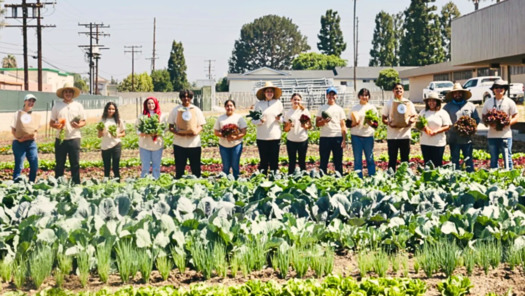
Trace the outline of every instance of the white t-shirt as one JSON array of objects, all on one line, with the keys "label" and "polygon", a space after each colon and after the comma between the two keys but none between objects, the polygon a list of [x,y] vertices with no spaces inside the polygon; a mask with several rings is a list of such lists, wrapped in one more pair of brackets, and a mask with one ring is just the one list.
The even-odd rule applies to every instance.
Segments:
[{"label": "white t-shirt", "polygon": [[[411,130],[412,126],[410,125],[403,128],[394,128],[387,125],[387,140],[400,139],[411,139]],[[394,99],[391,99],[384,104],[382,111],[382,116],[390,117],[391,110]],[[402,102],[407,102],[406,105],[410,113],[414,115],[417,114],[414,104],[406,98],[402,98]]]},{"label": "white t-shirt", "polygon": [[309,113],[308,109],[301,110],[300,107],[296,109],[291,109],[287,111],[284,115],[284,121],[288,123],[291,119],[293,125],[287,135],[287,140],[294,142],[303,142],[308,140],[308,133],[306,129],[301,126],[300,117],[303,115],[310,117],[310,113]]},{"label": "white t-shirt", "polygon": [[[137,134],[139,134],[139,147],[148,150],[152,151],[156,151],[160,149],[162,149],[164,144],[162,136],[158,135],[154,141],[153,138],[151,135],[140,136],[140,131],[138,131],[138,127],[140,122],[141,117],[147,117],[147,115],[142,115],[137,119],[136,124],[137,130]],[[160,117],[160,122],[162,123],[166,123],[166,118],[167,117],[162,114]]]},{"label": "white t-shirt", "polygon": [[323,111],[329,114],[331,120],[326,124],[320,127],[320,137],[341,137],[342,135],[341,120],[346,120],[346,116],[343,108],[335,104],[331,105],[325,104],[319,109],[316,116],[321,117]]},{"label": "white t-shirt", "polygon": [[[53,107],[51,113],[51,120],[57,121],[59,119],[65,119],[65,140],[81,138],[81,133],[80,129],[71,127],[71,122],[76,116],[80,117],[80,120],[86,120],[86,116],[82,104],[74,101],[68,104],[62,101],[57,101]],[[56,138],[59,138],[60,134],[60,130],[58,128],[56,131]]]},{"label": "white t-shirt", "polygon": [[[433,130],[438,129],[442,127],[452,125],[452,123],[449,114],[445,110],[441,109],[437,111],[423,110],[420,112],[420,116],[424,116],[428,122],[428,127]],[[421,133],[420,144],[430,146],[442,147],[446,146],[446,133],[444,132],[431,136],[426,133],[422,131]]]},{"label": "white t-shirt", "polygon": [[[174,134],[173,139],[173,145],[176,145],[180,147],[187,148],[192,148],[201,147],[201,139],[200,134],[195,136],[180,136]],[[187,108],[191,109],[195,109],[197,116],[197,125],[202,126],[206,124],[206,120],[202,112],[196,105],[191,105]],[[172,124],[176,125],[177,118],[179,109],[186,108],[182,105],[177,105],[170,113],[168,119],[168,124]]]},{"label": "white t-shirt", "polygon": [[[239,129],[247,128],[247,124],[244,118],[238,114],[233,113],[230,117],[225,114],[219,116],[214,125],[214,130],[221,131],[222,127],[228,124],[233,124],[237,125]],[[226,138],[222,137],[219,137],[219,145],[226,148],[230,148],[234,147],[238,145],[242,142],[242,138],[234,141],[230,141]]]},{"label": "white t-shirt", "polygon": [[374,136],[375,130],[374,128],[367,124],[365,124],[365,118],[367,110],[372,110],[379,116],[377,109],[373,105],[368,103],[364,105],[362,105],[359,103],[352,108],[348,118],[351,118],[351,112],[356,112],[354,113],[358,115],[356,119],[360,122],[358,125],[351,128],[351,135],[365,137],[369,137]]},{"label": "white t-shirt", "polygon": [[259,120],[254,120],[251,122],[257,126],[257,140],[277,140],[281,138],[281,122],[278,120],[276,120],[276,116],[283,113],[283,106],[281,101],[277,99],[274,99],[269,101],[259,101],[254,105],[254,110],[262,112],[262,118],[265,120],[264,123]]},{"label": "white t-shirt", "polygon": [[101,122],[104,122],[105,127],[103,131],[103,135],[101,139],[101,150],[106,150],[114,147],[121,142],[121,138],[117,137],[113,137],[109,132],[109,127],[112,126],[117,126],[117,131],[117,135],[124,130],[125,130],[122,120],[118,126],[117,125],[115,119],[113,118],[108,118],[105,120],[101,120]]},{"label": "white t-shirt", "polygon": [[[502,100],[495,100],[495,98],[491,98],[487,100],[484,105],[482,110],[482,114],[484,115],[494,108],[505,112],[511,117],[518,112],[515,102],[511,99],[506,96],[504,96]],[[502,131],[498,131],[494,128],[490,126],[488,130],[487,138],[512,138],[512,132],[509,124],[504,127]]]}]

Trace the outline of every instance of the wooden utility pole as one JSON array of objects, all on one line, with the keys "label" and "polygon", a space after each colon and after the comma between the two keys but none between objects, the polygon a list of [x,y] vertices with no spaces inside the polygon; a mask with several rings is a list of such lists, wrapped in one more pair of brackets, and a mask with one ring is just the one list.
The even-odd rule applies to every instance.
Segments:
[{"label": "wooden utility pole", "polygon": [[124,46],[125,49],[127,48],[132,49],[128,51],[124,50],[124,53],[131,53],[132,55],[132,81],[131,86],[132,90],[130,91],[134,92],[134,57],[135,53],[141,53],[141,51],[135,49],[139,49],[143,47],[142,46],[132,45],[130,46]]},{"label": "wooden utility pole", "polygon": [[353,76],[354,92],[358,91],[357,90],[357,84],[356,86],[357,80],[356,76],[357,74],[357,69],[356,71],[357,65],[357,48],[356,23],[357,18],[356,13],[356,4],[357,0],[354,0],[354,9],[353,28],[353,36],[354,56],[354,63]]},{"label": "wooden utility pole", "polygon": [[156,18],[154,18],[153,33],[153,46],[152,57],[146,59],[151,60],[151,71],[154,72],[155,70],[155,60],[159,58],[156,55]]},{"label": "wooden utility pole", "polygon": [[[79,47],[84,48],[89,59],[89,74],[90,94],[98,94],[98,61],[101,55],[99,50],[110,49],[99,44],[99,36],[110,36],[110,34],[107,34],[99,30],[99,28],[109,28],[109,25],[105,25],[102,23],[98,23],[80,24],[77,25],[89,28],[89,32],[79,32],[79,34],[85,35],[89,37],[89,45],[79,45]],[[93,44],[93,40],[95,40],[95,44]]]}]

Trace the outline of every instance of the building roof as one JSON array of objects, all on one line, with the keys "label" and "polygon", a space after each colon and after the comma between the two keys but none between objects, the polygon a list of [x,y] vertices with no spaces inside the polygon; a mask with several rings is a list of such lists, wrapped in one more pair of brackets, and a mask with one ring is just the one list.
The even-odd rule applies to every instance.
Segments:
[{"label": "building roof", "polygon": [[330,70],[275,70],[267,67],[263,67],[252,71],[240,74],[232,73],[227,74],[227,80],[267,80],[290,79],[301,79],[324,78],[334,78],[334,71]]},{"label": "building roof", "polygon": [[[417,67],[356,67],[356,73],[357,79],[375,79],[379,76],[379,72],[385,69],[392,68],[399,72],[404,70],[416,68]],[[354,67],[336,67],[334,71],[336,79],[354,79]]]},{"label": "building roof", "polygon": [[426,75],[430,75],[442,73],[446,73],[465,70],[472,69],[472,66],[453,66],[451,62],[447,62],[435,64],[419,67],[412,67],[414,68],[404,70],[399,72],[400,78],[404,79],[412,77]]},{"label": "building roof", "polygon": [[[42,68],[42,71],[50,72],[54,72],[61,76],[71,76],[74,74],[67,72],[61,71],[56,69],[44,68]],[[0,71],[8,72],[13,71],[24,71],[24,68],[0,68]],[[36,68],[28,68],[28,71],[38,71],[38,69]]]}]

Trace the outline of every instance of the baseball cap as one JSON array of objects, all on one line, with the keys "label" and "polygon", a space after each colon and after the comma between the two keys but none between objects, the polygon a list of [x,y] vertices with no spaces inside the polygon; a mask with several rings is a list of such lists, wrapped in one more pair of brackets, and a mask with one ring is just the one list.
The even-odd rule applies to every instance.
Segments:
[{"label": "baseball cap", "polygon": [[32,94],[27,94],[24,99],[24,101],[27,101],[33,99],[36,101],[38,99]]},{"label": "baseball cap", "polygon": [[329,94],[331,92],[335,92],[333,93],[338,94],[338,92],[336,88],[332,86],[333,87],[329,87],[326,91],[326,94]]}]

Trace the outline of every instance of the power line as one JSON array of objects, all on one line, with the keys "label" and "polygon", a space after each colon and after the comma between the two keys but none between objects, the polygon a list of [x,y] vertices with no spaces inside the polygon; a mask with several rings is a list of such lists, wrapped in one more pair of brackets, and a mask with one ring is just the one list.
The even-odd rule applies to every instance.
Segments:
[{"label": "power line", "polygon": [[143,52],[136,49],[142,49],[142,46],[132,45],[130,46],[124,46],[125,49],[127,48],[132,50],[125,50],[124,49],[124,53],[131,53],[132,55],[132,72],[131,91],[134,92],[134,57],[135,53],[139,53]]},{"label": "power line", "polygon": [[[98,29],[105,28],[109,28],[109,25],[105,25],[102,23],[98,23],[80,24],[79,22],[78,26],[83,26],[89,28],[89,32],[79,32],[79,34],[85,35],[89,37],[89,45],[79,45],[80,48],[84,48],[86,50],[86,54],[89,61],[89,74],[90,94],[98,94],[98,61],[101,55],[100,50],[110,49],[99,44],[99,38],[102,37],[110,36],[110,34],[106,34]],[[93,85],[95,85],[95,90],[93,89]],[[93,44],[93,40],[95,40],[95,44]],[[93,58],[95,61],[94,63]]]}]

